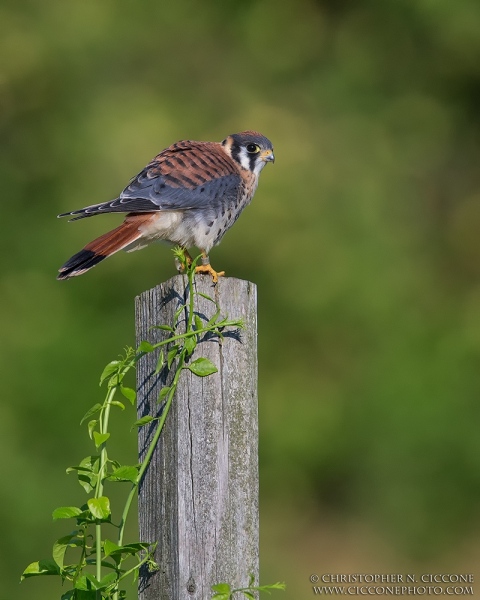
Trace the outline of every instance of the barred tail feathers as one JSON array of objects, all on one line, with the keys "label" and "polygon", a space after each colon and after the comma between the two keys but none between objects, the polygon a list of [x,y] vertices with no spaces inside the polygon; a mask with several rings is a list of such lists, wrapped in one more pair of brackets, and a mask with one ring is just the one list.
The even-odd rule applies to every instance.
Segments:
[{"label": "barred tail feathers", "polygon": [[58,280],[64,280],[83,274],[95,266],[102,261],[118,251],[126,248],[144,235],[139,227],[151,218],[151,214],[133,214],[127,216],[123,224],[113,230],[106,233],[89,243],[80,251],[71,257],[59,270]]}]

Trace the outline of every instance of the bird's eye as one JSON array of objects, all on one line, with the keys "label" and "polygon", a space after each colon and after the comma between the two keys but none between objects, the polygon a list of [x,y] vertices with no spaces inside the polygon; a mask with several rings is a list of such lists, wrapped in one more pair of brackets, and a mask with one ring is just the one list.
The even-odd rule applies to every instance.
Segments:
[{"label": "bird's eye", "polygon": [[247,152],[253,154],[258,153],[260,150],[259,146],[255,144],[251,143],[246,146],[246,148]]}]

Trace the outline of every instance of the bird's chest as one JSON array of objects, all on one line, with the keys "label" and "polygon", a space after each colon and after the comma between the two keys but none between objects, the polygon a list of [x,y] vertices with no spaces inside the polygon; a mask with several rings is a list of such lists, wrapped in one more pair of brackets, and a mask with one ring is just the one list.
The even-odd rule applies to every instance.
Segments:
[{"label": "bird's chest", "polygon": [[236,221],[245,207],[250,203],[256,188],[257,187],[249,182],[244,185],[236,198],[222,204],[216,218],[211,232],[213,240],[213,245],[218,244],[225,233]]},{"label": "bird's chest", "polygon": [[[218,194],[210,205],[194,211],[186,211],[185,216],[187,227],[191,235],[191,244],[208,251],[214,246],[218,244],[228,230],[236,221],[245,207],[250,203],[256,188],[257,178],[249,178],[243,180],[241,185],[235,194]],[[190,246],[187,242],[185,245]]]}]

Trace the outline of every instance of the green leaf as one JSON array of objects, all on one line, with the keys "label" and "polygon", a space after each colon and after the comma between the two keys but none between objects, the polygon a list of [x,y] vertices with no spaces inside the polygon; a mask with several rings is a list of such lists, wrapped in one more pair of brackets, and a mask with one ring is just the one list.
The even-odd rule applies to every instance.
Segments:
[{"label": "green leaf", "polygon": [[122,546],[117,552],[121,551],[123,553],[128,553],[134,555],[143,550],[148,551],[152,545],[151,543],[141,542],[135,542],[137,543],[132,543]]},{"label": "green leaf", "polygon": [[102,409],[102,405],[98,403],[97,403],[87,411],[81,420],[80,425],[82,425],[85,421],[98,412]]},{"label": "green leaf", "polygon": [[149,554],[152,544],[144,543],[134,543],[123,546],[119,546],[113,542],[109,540],[105,540],[104,546],[104,550],[105,556],[108,556],[118,563],[119,559],[123,557],[124,560],[126,554],[132,556],[137,555],[141,552],[145,551]]},{"label": "green leaf", "polygon": [[203,328],[203,324],[201,319],[200,318],[196,313],[194,316],[195,327],[197,331]]},{"label": "green leaf", "polygon": [[214,591],[225,594],[230,594],[231,592],[231,586],[227,583],[220,583],[218,584],[212,585],[211,589]]},{"label": "green leaf", "polygon": [[197,292],[198,295],[210,301],[215,304],[217,304],[215,300],[208,295],[201,292]]},{"label": "green leaf", "polygon": [[93,456],[88,456],[81,461],[80,465],[67,468],[66,472],[69,473],[76,470],[79,483],[84,488],[87,493],[90,493],[95,487],[98,479],[99,459],[98,454]]},{"label": "green leaf", "polygon": [[217,367],[207,358],[201,357],[192,362],[187,368],[191,370],[196,376],[204,377],[209,375],[218,371]]},{"label": "green leaf", "polygon": [[174,323],[176,324],[178,320],[180,315],[183,311],[184,310],[186,305],[185,304],[181,304],[177,309],[174,315]]},{"label": "green leaf", "polygon": [[88,424],[88,431],[90,439],[92,439],[93,431],[96,426],[98,422],[97,420],[90,420]]},{"label": "green leaf", "polygon": [[257,591],[270,593],[270,590],[276,589],[280,590],[284,590],[286,589],[286,585],[285,583],[277,582],[278,583],[254,587],[256,586],[250,586],[250,589],[253,590]]},{"label": "green leaf", "polygon": [[213,316],[211,317],[206,326],[207,327],[209,327],[217,323],[218,318],[220,314],[220,309],[217,304],[217,309]]},{"label": "green leaf", "polygon": [[47,560],[42,560],[34,562],[28,565],[22,574],[21,581],[27,578],[35,576],[52,575],[60,575],[60,569],[53,559],[49,559]]},{"label": "green leaf", "polygon": [[[117,565],[115,563],[105,560],[101,560],[101,565],[105,567],[113,570],[117,569]],[[86,559],[86,564],[89,565],[96,565],[97,563],[95,558],[88,558],[90,559]],[[78,565],[74,565],[75,567]]]},{"label": "green leaf", "polygon": [[116,573],[109,573],[102,578],[100,582],[100,588],[98,589],[104,589],[111,585],[112,583],[116,582],[118,578]]},{"label": "green leaf", "polygon": [[98,448],[109,439],[110,435],[110,433],[100,433],[94,430],[93,435],[94,442],[97,448]]},{"label": "green leaf", "polygon": [[53,511],[52,516],[54,520],[72,518],[76,517],[82,513],[82,511],[80,508],[73,506],[67,507],[61,507],[57,508]]},{"label": "green leaf", "polygon": [[161,349],[157,362],[155,372],[155,374],[159,374],[163,367],[165,362],[165,358],[164,351],[165,350]]},{"label": "green leaf", "polygon": [[158,565],[153,558],[157,545],[157,543],[152,543],[154,544],[150,544],[150,548],[148,550],[148,555],[146,563],[145,563],[147,567],[149,573],[153,573],[159,570],[160,567]]},{"label": "green leaf", "polygon": [[185,249],[182,247],[178,245],[171,249],[173,253],[175,258],[180,261],[181,264],[185,266],[187,261],[186,260]]},{"label": "green leaf", "polygon": [[73,532],[73,533],[59,539],[54,543],[52,554],[54,560],[61,570],[64,566],[64,558],[66,551],[68,547],[76,547],[80,546],[84,543],[76,537],[77,531]]},{"label": "green leaf", "polygon": [[109,517],[111,513],[110,508],[110,503],[109,498],[105,496],[100,496],[102,497],[88,499],[87,504],[89,509],[92,514],[96,519],[105,520]]},{"label": "green leaf", "polygon": [[75,600],[75,590],[70,590],[68,591],[62,595],[60,600]]},{"label": "green leaf", "polygon": [[91,583],[91,587],[96,590],[99,590],[101,586],[100,581],[94,575],[90,573],[86,573],[85,578]]},{"label": "green leaf", "polygon": [[92,514],[88,508],[87,504],[81,507],[84,509],[81,514],[77,517],[77,521],[79,525],[83,524],[92,523],[95,521],[95,517]]},{"label": "green leaf", "polygon": [[146,424],[151,422],[152,421],[156,420],[156,418],[151,416],[147,415],[138,420],[133,424],[131,429],[133,429],[133,427],[140,427],[145,425]]},{"label": "green leaf", "polygon": [[100,377],[100,385],[99,383],[100,387],[106,379],[110,377],[114,374],[118,372],[119,364],[120,366],[120,361],[116,360],[115,360],[106,365]]},{"label": "green leaf", "polygon": [[108,480],[119,481],[130,481],[134,483],[136,482],[138,474],[138,467],[134,466],[128,466],[124,465],[119,467],[108,476]]},{"label": "green leaf", "polygon": [[271,589],[275,589],[284,590],[286,589],[286,584],[283,582],[275,582],[277,583],[261,586],[259,586],[254,589],[261,591],[267,591]]},{"label": "green leaf", "polygon": [[136,397],[136,393],[134,389],[120,385],[120,390],[123,396],[129,400],[132,405],[135,403]]},{"label": "green leaf", "polygon": [[98,475],[90,475],[83,473],[79,472],[77,475],[78,481],[79,483],[86,492],[89,493],[95,488],[98,480]]},{"label": "green leaf", "polygon": [[91,473],[98,473],[98,467],[99,455],[91,455],[93,456],[88,456],[83,459],[78,466],[74,466],[66,468],[66,472],[69,473],[73,471],[83,471]]},{"label": "green leaf", "polygon": [[137,352],[141,352],[148,353],[152,352],[154,349],[154,347],[150,342],[146,341],[142,341],[139,345],[137,349]]},{"label": "green leaf", "polygon": [[112,406],[116,406],[120,408],[121,410],[125,410],[125,405],[121,402],[117,400],[112,400],[111,403]]},{"label": "green leaf", "polygon": [[105,557],[109,556],[120,548],[117,544],[107,539],[105,539],[104,544],[104,551]]},{"label": "green leaf", "polygon": [[212,596],[212,600],[231,600],[232,597],[230,593],[226,594],[218,592]]},{"label": "green leaf", "polygon": [[184,346],[188,354],[189,355],[193,354],[194,350],[197,345],[197,341],[195,336],[185,338]]},{"label": "green leaf", "polygon": [[53,545],[52,556],[53,556],[53,560],[56,562],[60,569],[63,569],[63,562],[65,557],[65,553],[67,550],[67,544],[60,544],[56,541]]},{"label": "green leaf", "polygon": [[173,362],[177,355],[179,351],[179,347],[178,345],[174,345],[168,352],[167,359],[167,363],[168,369],[170,369]]},{"label": "green leaf", "polygon": [[[76,579],[74,586],[75,590],[78,590],[95,594],[96,587],[97,585],[97,581],[95,577],[89,574],[87,575],[82,575]],[[91,596],[94,600],[96,597],[96,595]],[[90,599],[88,595],[84,597]],[[93,577],[94,583],[90,578]],[[78,596],[76,593],[76,597]]]},{"label": "green leaf", "polygon": [[171,386],[166,386],[162,388],[159,394],[158,401],[159,402],[160,402],[168,395],[171,390]]}]

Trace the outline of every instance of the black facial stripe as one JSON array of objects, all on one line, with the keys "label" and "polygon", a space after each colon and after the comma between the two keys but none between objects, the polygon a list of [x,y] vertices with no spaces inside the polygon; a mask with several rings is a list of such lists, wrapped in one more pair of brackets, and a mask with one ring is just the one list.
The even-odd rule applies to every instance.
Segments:
[{"label": "black facial stripe", "polygon": [[256,154],[249,154],[249,168],[252,173],[255,169],[258,157],[259,157],[259,154],[255,153]]},{"label": "black facial stripe", "polygon": [[232,157],[236,162],[241,164],[240,155],[239,157],[241,148],[238,145],[234,144],[231,147],[231,155]]}]

